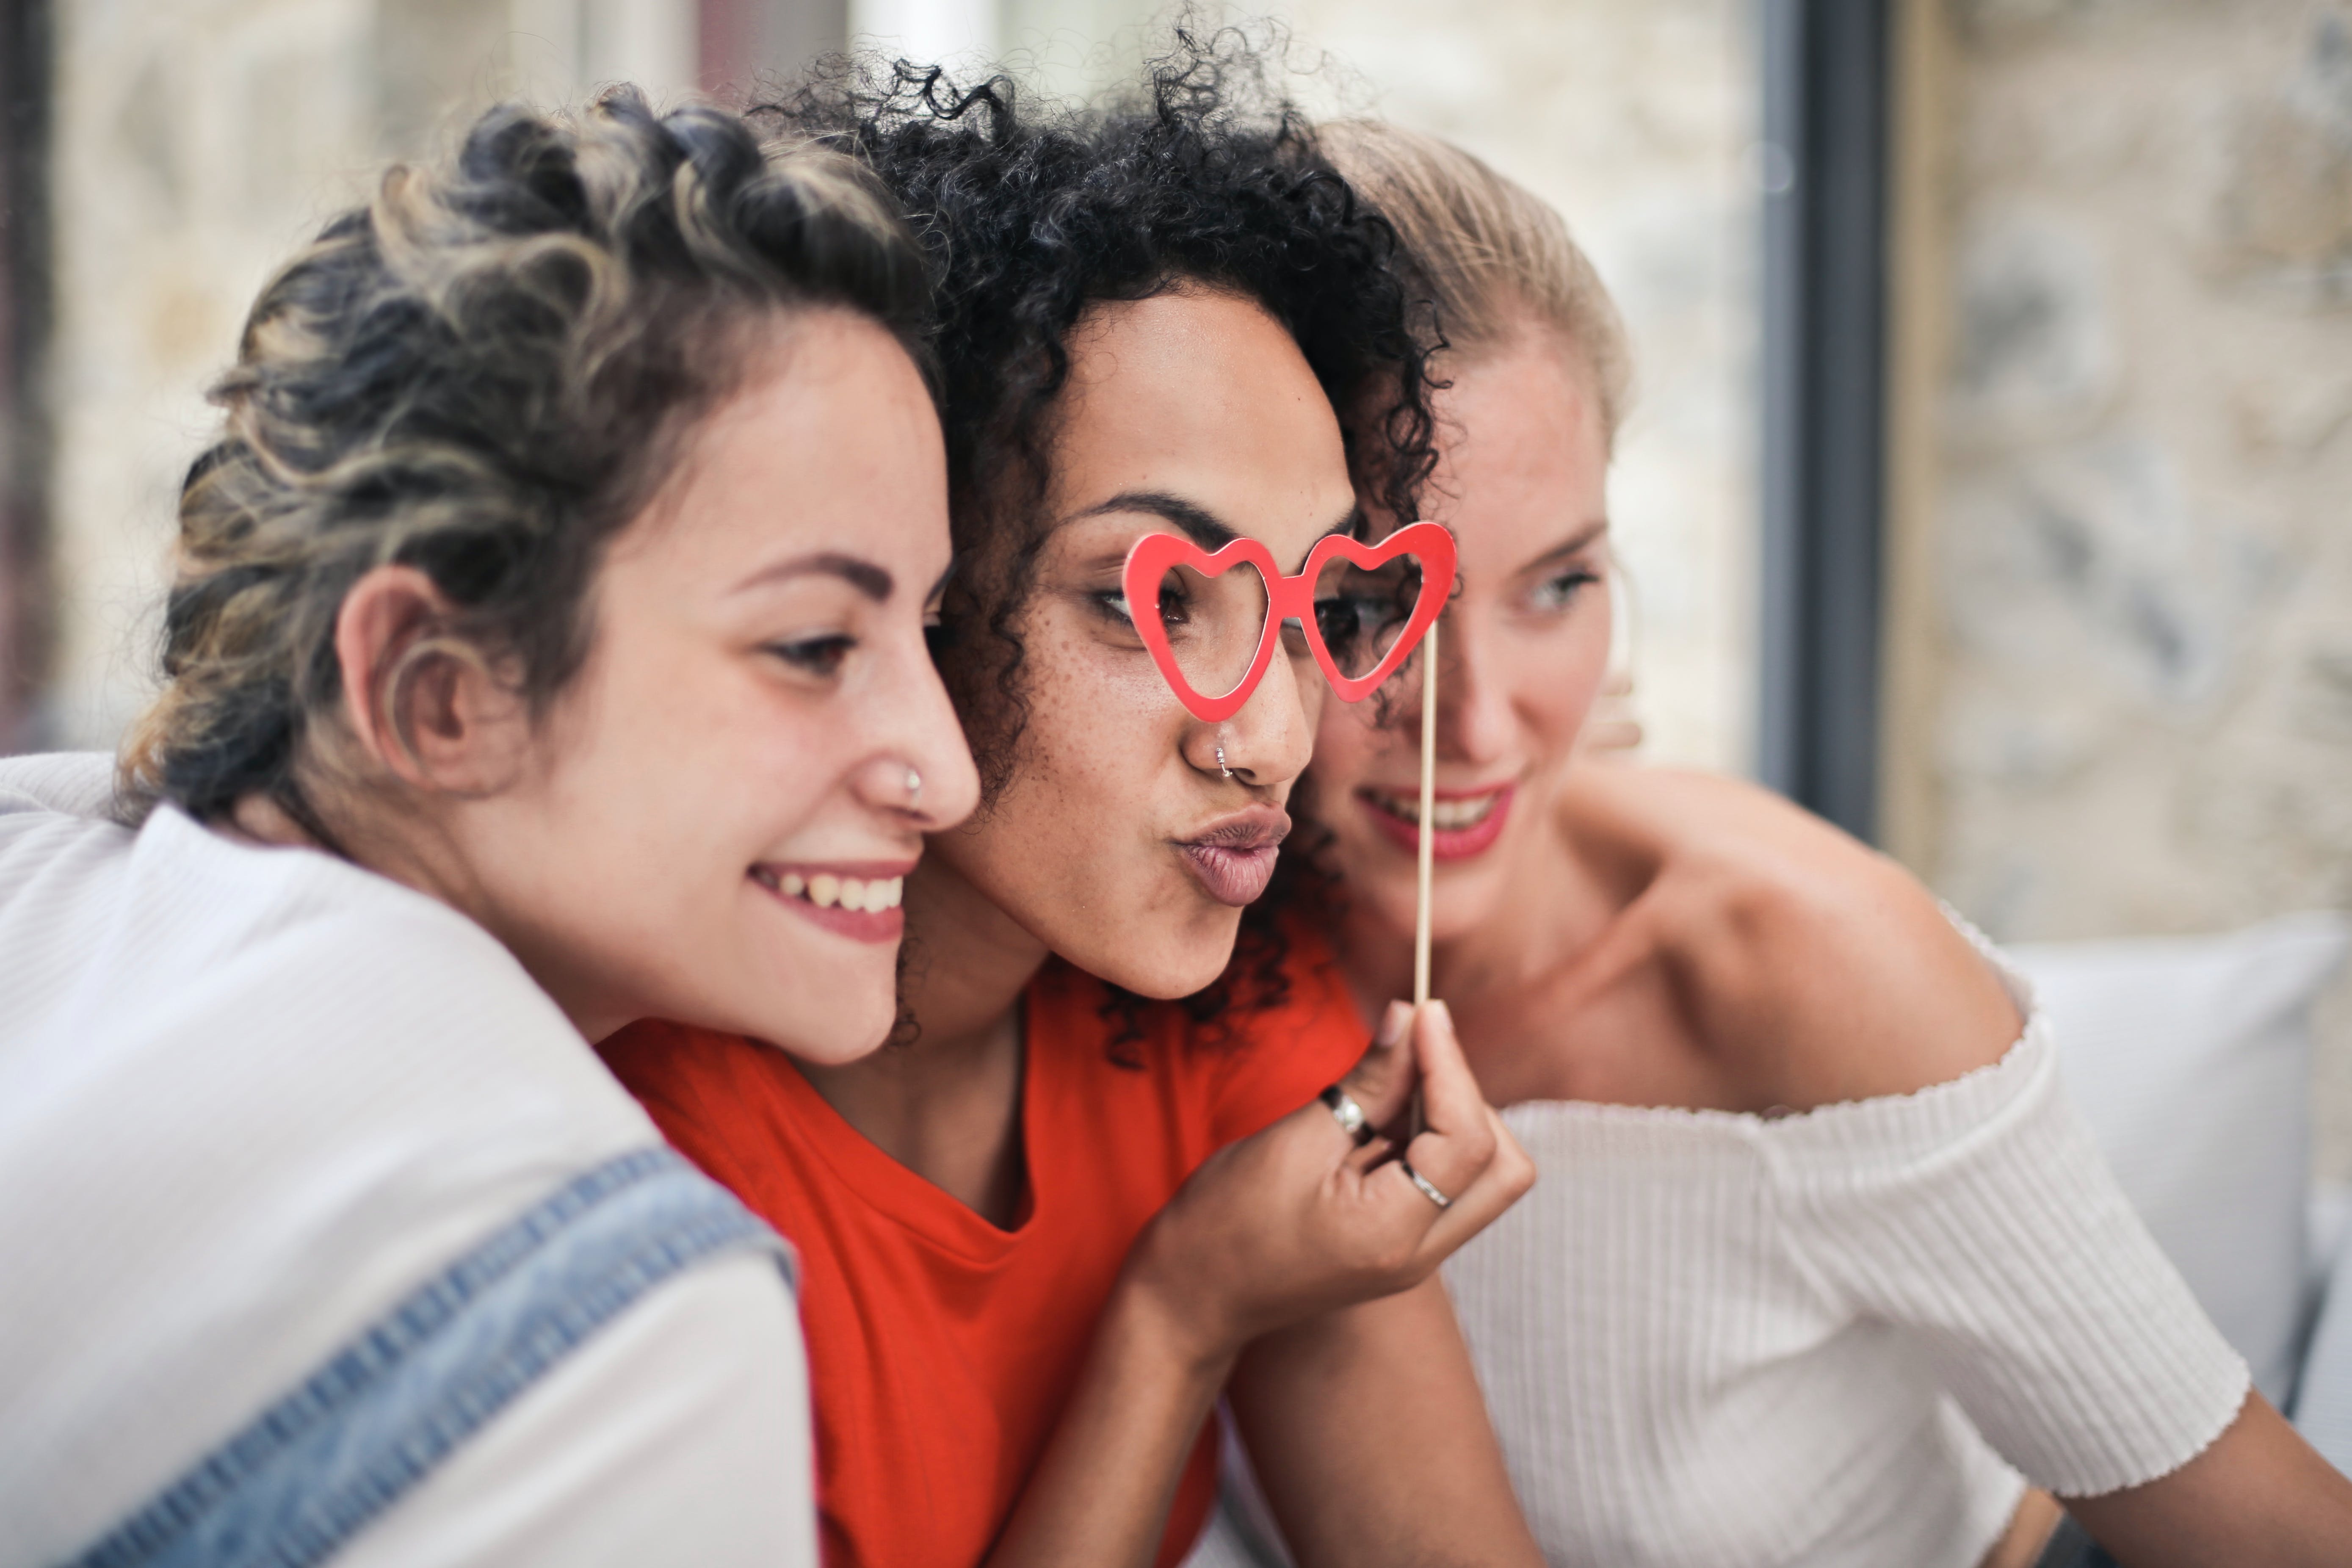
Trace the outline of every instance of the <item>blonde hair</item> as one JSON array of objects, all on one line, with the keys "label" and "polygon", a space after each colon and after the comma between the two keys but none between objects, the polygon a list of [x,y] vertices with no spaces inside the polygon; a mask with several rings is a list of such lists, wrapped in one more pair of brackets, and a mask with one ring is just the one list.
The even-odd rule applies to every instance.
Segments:
[{"label": "blonde hair", "polygon": [[1622,319],[1597,271],[1556,209],[1477,158],[1444,140],[1370,120],[1326,125],[1320,134],[1322,149],[1347,181],[1393,224],[1435,309],[1437,328],[1450,354],[1469,359],[1498,350],[1520,334],[1529,321],[1564,335],[1586,358],[1597,384],[1604,437],[1612,447],[1630,394],[1632,361]]}]

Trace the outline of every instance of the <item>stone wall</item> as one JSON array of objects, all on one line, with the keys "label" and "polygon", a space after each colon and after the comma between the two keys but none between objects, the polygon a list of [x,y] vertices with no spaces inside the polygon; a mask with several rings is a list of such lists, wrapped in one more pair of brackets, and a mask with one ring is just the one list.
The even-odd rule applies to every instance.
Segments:
[{"label": "stone wall", "polygon": [[[2352,905],[2352,7],[2297,0],[1953,0],[1913,8],[1943,33],[1941,208],[1948,346],[1937,395],[1934,475],[1922,507],[1905,519],[1935,583],[1932,614],[1897,617],[1898,661],[1928,673],[1897,693],[1934,706],[1912,753],[1889,757],[1895,790],[1930,800],[1897,847],[1997,937],[2035,939],[2221,929],[2288,910]],[[2317,1094],[2322,1169],[2352,1176],[2352,983],[2328,1005]]]},{"label": "stone wall", "polygon": [[[504,91],[552,100],[618,76],[674,88],[693,73],[695,0],[77,0],[58,7],[55,526],[62,635],[45,730],[55,743],[109,746],[148,692],[152,627],[139,619],[159,584],[178,477],[212,425],[200,390],[228,360],[241,314],[266,275],[331,209],[358,198],[381,158],[420,151],[469,109]],[[1306,92],[1454,136],[1561,205],[1621,299],[1634,336],[1641,381],[1612,492],[1620,544],[1633,587],[1633,661],[1654,755],[1738,768],[1749,753],[1755,199],[1744,156],[1755,138],[1755,68],[1743,0],[1506,0],[1469,12],[1432,0],[1298,0],[1288,11],[1307,50],[1331,50],[1340,68],[1301,83]],[[1056,87],[1083,89],[1137,59],[1150,5],[1136,0],[858,0],[844,8],[853,28],[1006,49]]]},{"label": "stone wall", "polygon": [[59,645],[39,731],[43,743],[110,748],[152,689],[152,621],[181,475],[215,424],[201,393],[231,358],[243,314],[265,279],[331,211],[362,198],[382,159],[421,152],[495,96],[516,92],[556,101],[596,80],[628,76],[673,91],[690,84],[696,68],[691,0],[76,0],[58,5],[52,173],[56,307],[47,392],[55,435],[50,505]]}]

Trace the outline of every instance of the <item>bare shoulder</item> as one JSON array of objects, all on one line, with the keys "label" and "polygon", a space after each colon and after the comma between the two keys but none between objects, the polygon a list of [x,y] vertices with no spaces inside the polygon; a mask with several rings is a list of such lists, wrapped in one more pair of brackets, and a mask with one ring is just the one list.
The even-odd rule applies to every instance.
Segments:
[{"label": "bare shoulder", "polygon": [[1745,1099],[1797,1109],[1915,1090],[1995,1062],[2017,1037],[2022,1022],[1999,978],[1926,888],[1896,863],[1766,790],[1720,775],[1619,766],[1586,768],[1562,796],[1565,828],[1590,847],[1602,840],[1647,868],[1641,892],[1628,907],[1693,1037]]}]

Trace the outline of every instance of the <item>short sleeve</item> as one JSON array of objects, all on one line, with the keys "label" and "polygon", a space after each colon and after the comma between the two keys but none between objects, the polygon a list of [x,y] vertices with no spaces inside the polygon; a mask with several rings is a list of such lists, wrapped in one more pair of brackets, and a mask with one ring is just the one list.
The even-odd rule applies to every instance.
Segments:
[{"label": "short sleeve", "polygon": [[791,1297],[772,1259],[742,1254],[706,1265],[663,1287],[576,1351],[339,1554],[340,1568],[426,1563],[504,1568],[687,1562],[710,1568],[814,1568],[817,1557],[806,1366]]},{"label": "short sleeve", "polygon": [[1268,1006],[1236,1001],[1217,1038],[1196,1039],[1187,1048],[1212,1057],[1213,1130],[1219,1147],[1251,1135],[1299,1108],[1354,1068],[1369,1044],[1370,1031],[1360,1019],[1334,958],[1318,934],[1295,923],[1288,927],[1285,994]]},{"label": "short sleeve", "polygon": [[2163,1477],[2195,1457],[2234,1419],[2251,1387],[2248,1367],[2214,1328],[2126,1200],[2061,1086],[2047,1022],[2037,1016],[2001,1062],[1906,1098],[1839,1106],[1762,1129],[1796,1252],[1843,1310],[1895,1325],[1916,1336],[1948,1391],[1990,1444],[2032,1480],[2063,1496],[2095,1496]]}]

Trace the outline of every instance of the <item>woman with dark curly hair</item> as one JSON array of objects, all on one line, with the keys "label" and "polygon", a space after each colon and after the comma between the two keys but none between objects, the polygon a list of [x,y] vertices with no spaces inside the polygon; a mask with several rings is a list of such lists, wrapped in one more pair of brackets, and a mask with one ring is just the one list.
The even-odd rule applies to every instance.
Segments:
[{"label": "woman with dark curly hair", "polygon": [[[1229,38],[1162,62],[1137,102],[1087,114],[1031,108],[1001,80],[959,94],[937,73],[902,70],[876,96],[824,85],[767,112],[782,133],[820,135],[874,168],[912,214],[937,260],[958,577],[943,610],[938,654],[982,762],[987,803],[971,828],[938,836],[907,889],[908,1042],[860,1064],[821,1068],[720,1032],[645,1024],[607,1044],[606,1056],[677,1143],[802,1247],[827,1561],[848,1564],[1171,1563],[1190,1549],[1213,1498],[1214,1447],[1203,1419],[1228,1382],[1241,1432],[1303,1557],[1317,1563],[1534,1563],[1434,1266],[1524,1190],[1533,1173],[1470,1087],[1442,1009],[1412,1032],[1393,1008],[1374,1048],[1311,931],[1261,932],[1267,956],[1220,999],[1195,1000],[1226,969],[1244,910],[1266,886],[1325,691],[1298,647],[1224,723],[1196,721],[1170,693],[1127,616],[1120,565],[1145,532],[1261,541],[1294,574],[1318,538],[1360,524],[1350,470],[1405,510],[1423,468],[1429,390],[1388,230],[1328,168],[1305,124],[1254,92],[1251,56]],[[1421,1080],[1430,1125],[1397,1162],[1358,1142],[1316,1094],[1340,1079],[1380,1126]],[[1361,411],[1381,440],[1355,444],[1335,410]]]},{"label": "woman with dark curly hair", "polygon": [[[887,196],[846,158],[762,147],[739,117],[702,109],[657,117],[624,89],[570,123],[509,107],[487,115],[449,159],[390,171],[369,206],[340,216],[264,289],[216,395],[227,427],[186,477],[157,699],[114,771],[108,757],[16,759],[0,766],[0,1241],[9,1262],[0,1360],[0,1558],[11,1563],[810,1563],[815,1552],[803,1357],[783,1249],[740,1204],[671,1153],[586,1044],[647,1013],[755,1032],[815,1061],[843,1062],[878,1046],[895,1018],[896,879],[977,799],[977,779],[922,636],[950,551],[921,259]],[[856,889],[859,914],[813,910],[781,888],[819,874]]]}]

